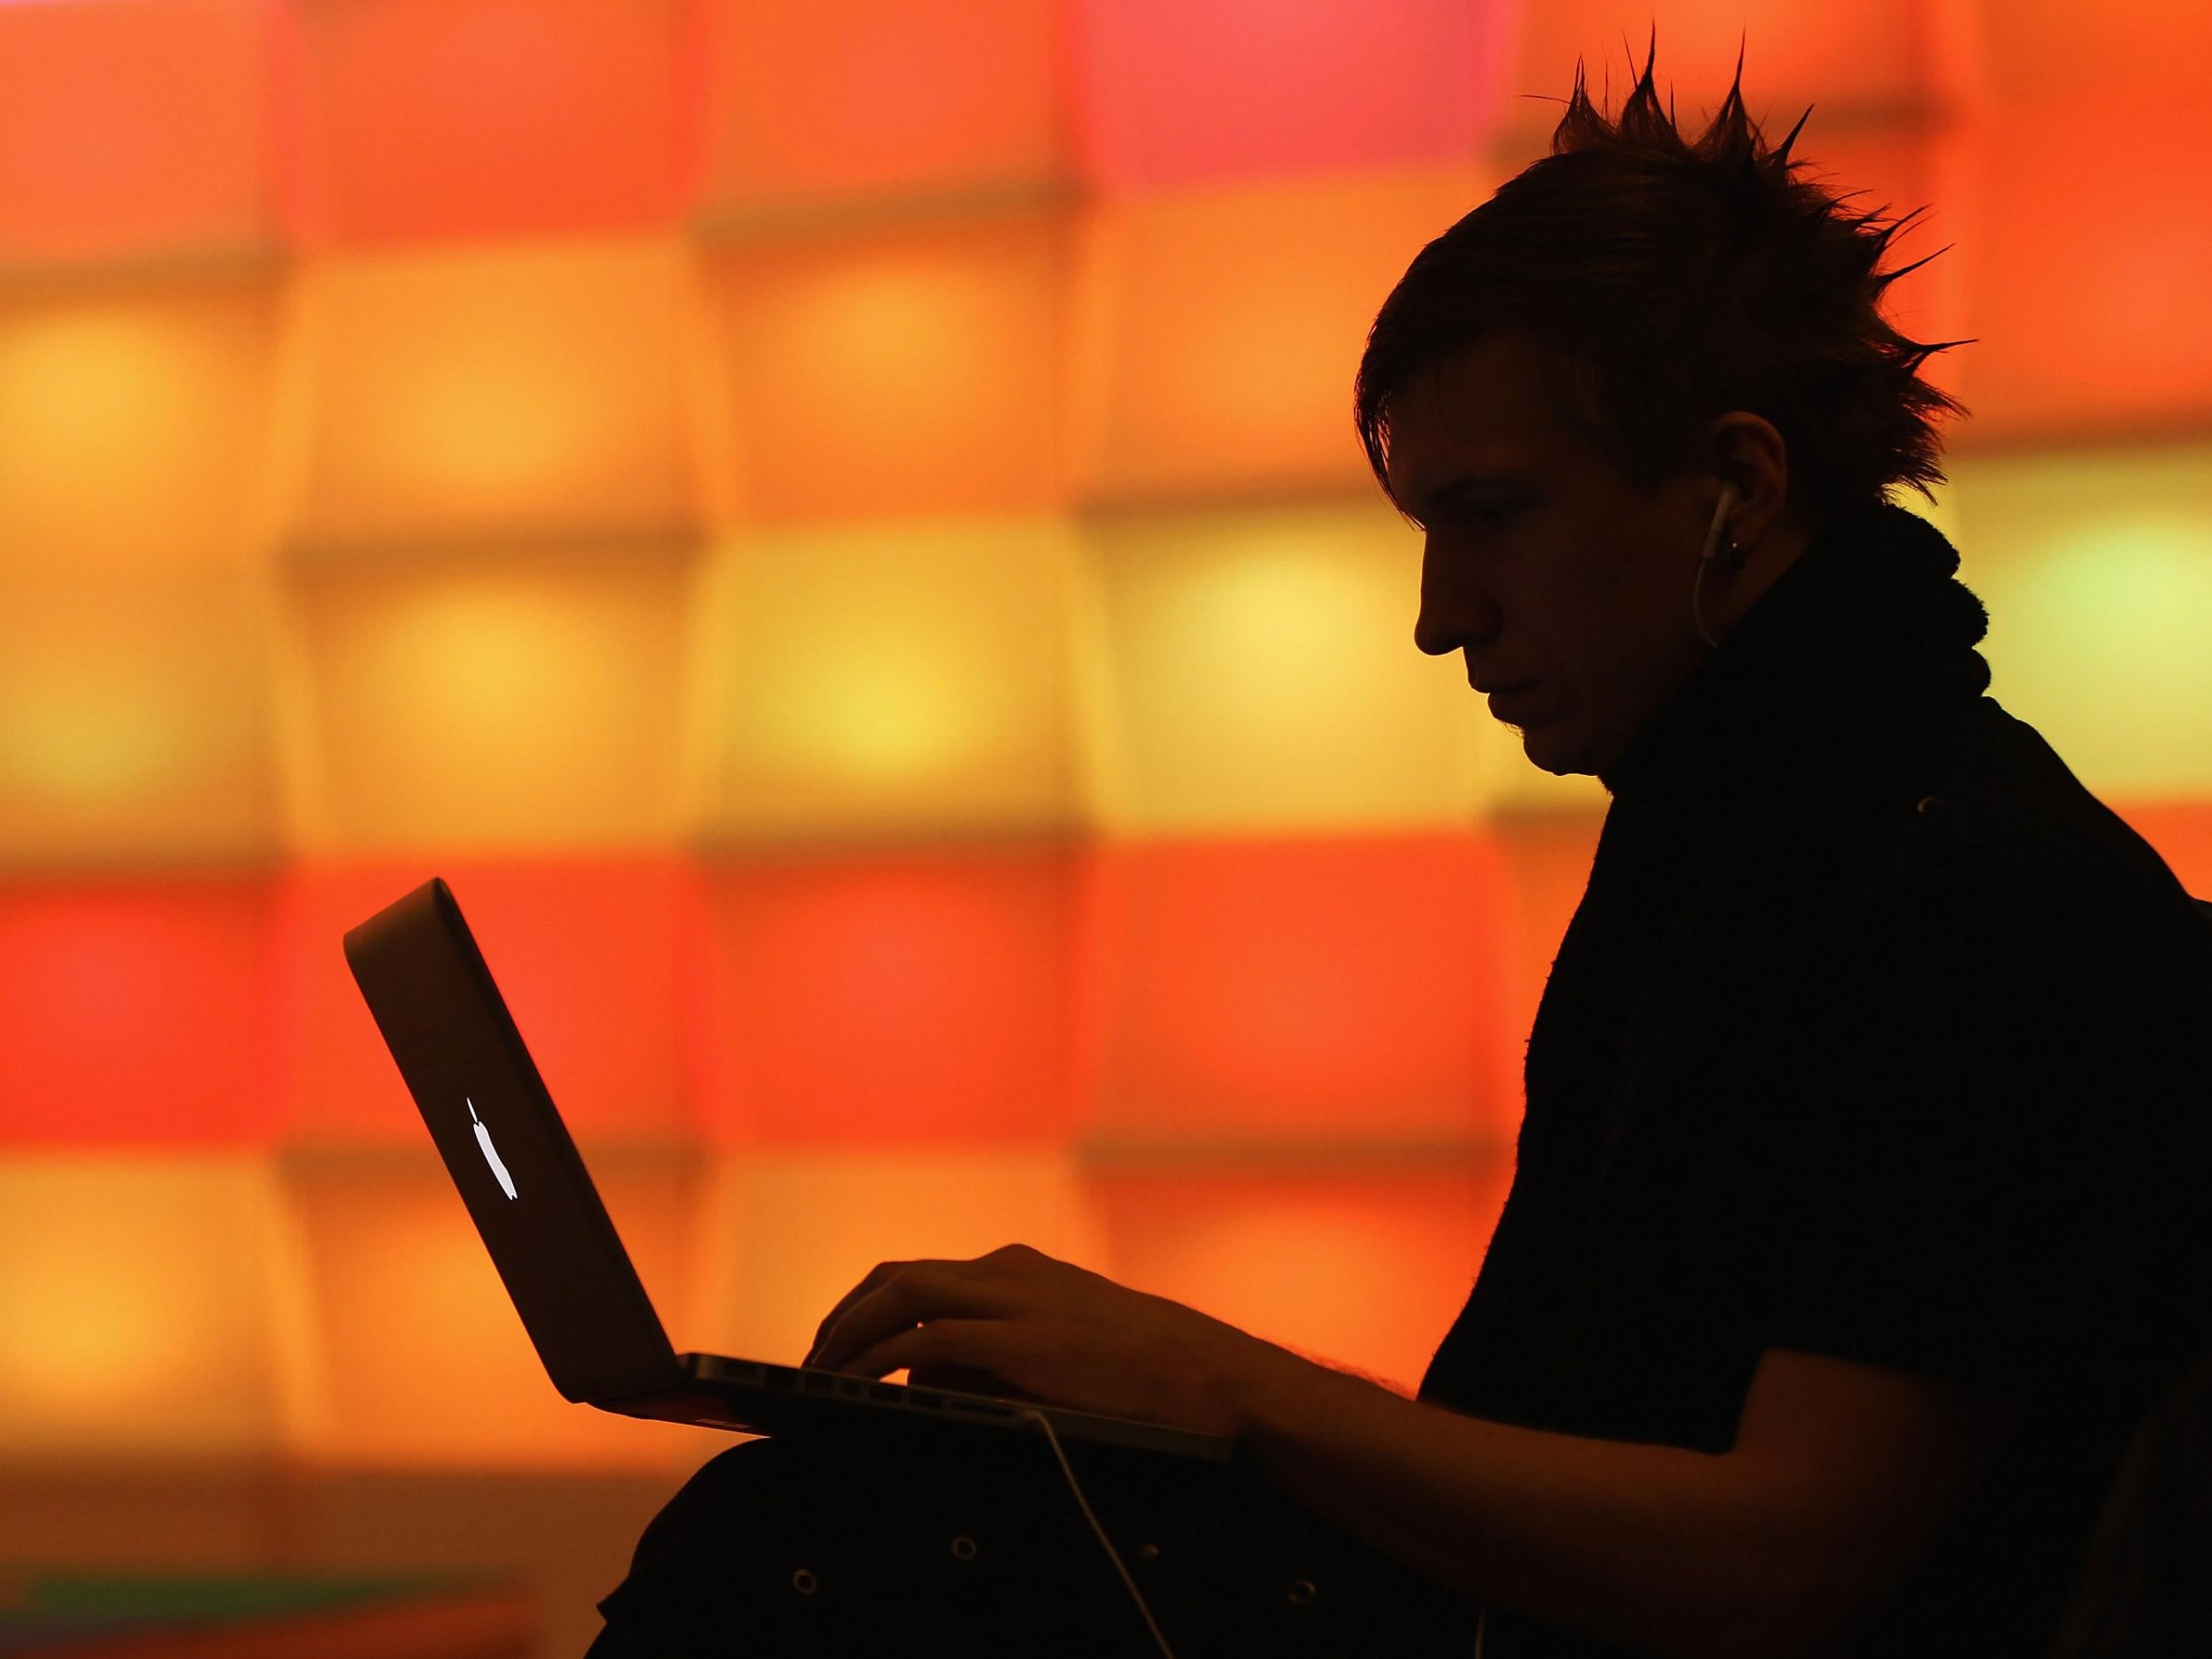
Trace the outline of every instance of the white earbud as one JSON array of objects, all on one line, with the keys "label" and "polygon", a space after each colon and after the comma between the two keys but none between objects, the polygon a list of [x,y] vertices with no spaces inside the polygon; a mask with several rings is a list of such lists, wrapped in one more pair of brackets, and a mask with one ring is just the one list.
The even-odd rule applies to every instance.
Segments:
[{"label": "white earbud", "polygon": [[1691,611],[1694,627],[1707,647],[1717,649],[1718,642],[1706,627],[1701,615],[1701,592],[1706,572],[1717,550],[1727,514],[1738,498],[1734,485],[1724,484],[1700,559],[1691,596]]}]

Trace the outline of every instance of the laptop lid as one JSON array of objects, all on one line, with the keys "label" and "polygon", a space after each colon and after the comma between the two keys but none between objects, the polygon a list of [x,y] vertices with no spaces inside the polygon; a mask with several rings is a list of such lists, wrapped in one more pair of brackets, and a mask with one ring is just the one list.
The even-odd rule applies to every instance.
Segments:
[{"label": "laptop lid", "polygon": [[353,975],[538,1354],[558,1391],[571,1402],[591,1402],[670,1391],[685,1380],[673,1349],[445,881],[434,878],[344,934],[344,952]]}]

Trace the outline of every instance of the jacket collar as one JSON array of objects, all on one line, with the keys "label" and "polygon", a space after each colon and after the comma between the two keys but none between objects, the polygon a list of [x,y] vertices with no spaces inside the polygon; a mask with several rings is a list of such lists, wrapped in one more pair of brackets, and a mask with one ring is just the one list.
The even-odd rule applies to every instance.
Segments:
[{"label": "jacket collar", "polygon": [[1644,727],[1601,780],[1615,797],[1662,819],[1775,787],[1793,777],[1929,726],[1942,711],[1979,696],[1990,683],[1987,664],[1973,648],[1987,633],[1988,617],[1979,600],[1955,578],[1959,554],[1936,527],[1908,510],[1879,502],[1847,511],[1826,525]]}]

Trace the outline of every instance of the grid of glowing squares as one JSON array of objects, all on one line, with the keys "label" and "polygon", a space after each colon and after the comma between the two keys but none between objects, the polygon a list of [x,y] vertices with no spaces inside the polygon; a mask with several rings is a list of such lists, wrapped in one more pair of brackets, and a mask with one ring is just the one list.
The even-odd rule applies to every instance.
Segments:
[{"label": "grid of glowing squares", "polygon": [[710,833],[733,844],[799,837],[1036,832],[1085,826],[1118,834],[1241,833],[1267,830],[1381,829],[1471,823],[1491,806],[1525,801],[1589,805],[1587,780],[1562,782],[1525,765],[1509,735],[1481,720],[1457,674],[1412,647],[1418,544],[1386,510],[1363,504],[1094,518],[879,523],[733,538],[714,549],[695,620],[698,700],[688,723]]},{"label": "grid of glowing squares", "polygon": [[[292,1455],[325,1466],[664,1468],[695,1463],[727,1440],[709,1431],[640,1422],[567,1403],[553,1390],[444,1171],[428,1156],[356,1154],[343,1158],[27,1158],[0,1171],[0,1280],[12,1314],[0,1335],[0,1449],[50,1456]],[[1087,1169],[1063,1151],[719,1157],[597,1151],[593,1173],[629,1254],[677,1346],[795,1364],[829,1309],[880,1260],[967,1259],[1016,1241],[1196,1307],[1304,1352],[1411,1385],[1458,1308],[1502,1199],[1510,1164],[1502,1150],[1448,1167],[1328,1171]]]},{"label": "grid of glowing squares", "polygon": [[[1455,1145],[1504,1133],[1516,1111],[1517,1040],[1587,859],[1589,824],[1561,843],[1462,836],[764,856],[706,869],[676,858],[440,860],[565,1119],[585,1144],[800,1147],[1097,1144],[1110,1148],[1400,1141]],[[20,1148],[417,1145],[421,1125],[342,961],[341,934],[425,879],[418,860],[299,867],[254,878],[0,887],[0,944],[6,947],[0,1032],[14,1063],[0,1086],[0,1133]]]},{"label": "grid of glowing squares", "polygon": [[1511,857],[1466,836],[928,852],[750,861],[706,876],[699,1064],[703,1134],[715,1144],[770,1148],[971,1144],[1191,1148],[1383,1141],[1462,1145],[1504,1134],[1518,1110],[1512,967],[1533,954],[1520,935],[1558,918],[1555,906],[1507,896]]}]

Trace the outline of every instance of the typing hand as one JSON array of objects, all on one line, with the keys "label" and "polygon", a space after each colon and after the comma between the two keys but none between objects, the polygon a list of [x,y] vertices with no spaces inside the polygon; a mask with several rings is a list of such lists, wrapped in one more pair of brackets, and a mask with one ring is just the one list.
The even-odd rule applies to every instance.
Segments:
[{"label": "typing hand", "polygon": [[1136,1291],[1018,1243],[973,1259],[887,1262],[872,1270],[824,1318],[805,1364],[877,1379],[904,1366],[921,1386],[959,1387],[949,1377],[988,1379],[982,1391],[1221,1434],[1235,1432],[1239,1384],[1251,1368],[1284,1351],[1178,1302]]}]

